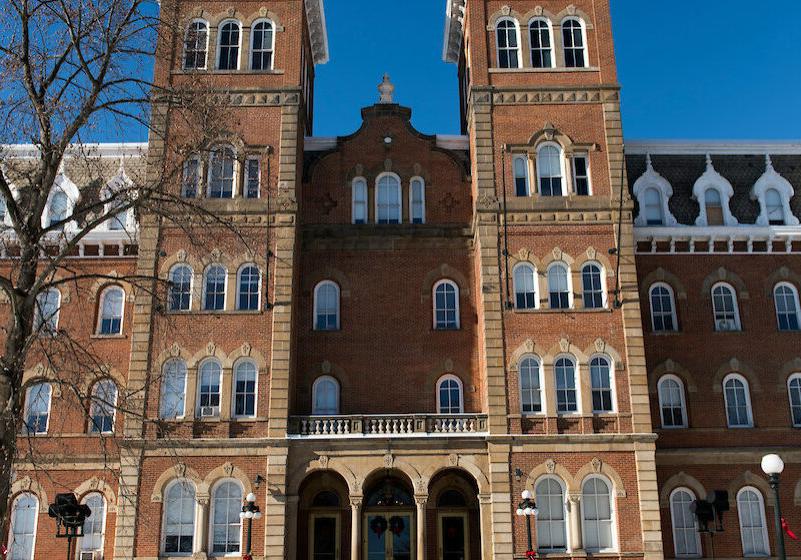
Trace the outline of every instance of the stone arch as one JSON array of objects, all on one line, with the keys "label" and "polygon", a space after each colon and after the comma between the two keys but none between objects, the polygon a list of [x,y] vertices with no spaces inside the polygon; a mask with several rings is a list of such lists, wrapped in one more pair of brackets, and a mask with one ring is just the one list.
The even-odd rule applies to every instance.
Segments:
[{"label": "stone arch", "polygon": [[704,300],[711,300],[711,291],[713,286],[718,283],[723,282],[728,283],[736,289],[738,300],[748,300],[750,296],[746,285],[740,276],[733,272],[728,270],[724,267],[720,267],[705,278],[702,284],[702,290],[701,295]]},{"label": "stone arch", "polygon": [[548,142],[553,142],[557,144],[567,153],[571,153],[574,146],[573,140],[567,135],[558,130],[552,123],[546,122],[543,128],[533,134],[528,141],[527,146],[530,154],[535,155],[537,150],[541,144]]},{"label": "stone arch", "polygon": [[302,509],[308,509],[312,507],[312,501],[321,491],[334,491],[340,499],[340,508],[349,508],[350,487],[346,479],[338,471],[330,469],[318,469],[305,473],[298,485],[297,494],[299,507]]},{"label": "stone arch", "polygon": [[40,382],[47,382],[51,384],[52,397],[61,397],[62,393],[61,382],[53,368],[40,363],[35,366],[24,371],[21,390],[26,391],[29,385]]},{"label": "stone arch", "polygon": [[39,513],[47,513],[50,502],[44,489],[37,479],[33,479],[29,476],[25,476],[14,481],[11,487],[10,495],[11,501],[15,500],[18,495],[22,493],[30,493],[35,495],[39,502]]},{"label": "stone arch", "polygon": [[187,362],[187,369],[196,369],[203,360],[210,358],[215,358],[219,360],[223,369],[230,369],[231,364],[227,354],[217,345],[213,342],[209,342],[206,347],[196,352]]},{"label": "stone arch", "polygon": [[475,509],[479,508],[479,496],[481,492],[474,477],[465,469],[454,466],[448,466],[437,469],[429,479],[428,486],[426,490],[428,497],[427,501],[430,507],[434,508],[438,507],[437,500],[445,491],[455,489],[461,493],[465,499],[468,508]]},{"label": "stone arch", "polygon": [[556,476],[562,480],[568,493],[580,492],[580,487],[575,478],[566,467],[557,462],[553,459],[549,459],[544,462],[534,467],[528,475],[526,481],[526,487],[534,494],[536,484],[539,479],[544,476]]},{"label": "stone arch", "polygon": [[487,30],[494,32],[499,20],[506,18],[510,18],[515,20],[522,35],[522,30],[521,28],[523,15],[519,12],[511,8],[507,5],[505,5],[488,17],[487,21],[489,22]]},{"label": "stone arch", "polygon": [[782,267],[770,274],[765,281],[765,293],[771,302],[773,301],[775,286],[781,282],[787,282],[793,284],[797,291],[801,291],[798,286],[801,286],[801,275],[793,271],[785,266]]},{"label": "stone arch", "polygon": [[665,508],[670,507],[670,496],[673,491],[680,487],[684,487],[688,488],[694,492],[697,499],[706,499],[707,492],[702,484],[696,478],[681,471],[667,479],[661,486],[659,501],[660,507]]},{"label": "stone arch", "polygon": [[463,273],[446,263],[442,263],[439,267],[430,271],[425,275],[421,288],[421,297],[422,301],[427,301],[431,299],[434,285],[439,281],[445,279],[451,280],[458,285],[461,298],[470,294],[470,286],[467,278]]},{"label": "stone arch", "polygon": [[488,478],[479,466],[470,458],[455,454],[449,456],[450,464],[437,466],[428,474],[427,479],[429,483],[434,480],[437,476],[448,471],[458,471],[467,475],[476,485],[479,494],[489,492],[490,487]]},{"label": "stone arch", "polygon": [[182,359],[187,365],[189,368],[189,363],[193,358],[186,348],[185,348],[175,341],[169,348],[166,348],[159,353],[154,363],[160,372],[166,362],[173,359]]},{"label": "stone arch", "polygon": [[661,267],[660,267],[647,274],[640,283],[640,294],[643,301],[649,301],[649,292],[652,285],[658,282],[664,282],[671,286],[677,300],[687,300],[687,290],[683,283],[676,275]]},{"label": "stone arch", "polygon": [[80,484],[74,491],[79,501],[86,495],[90,493],[99,493],[103,495],[106,501],[106,510],[110,513],[116,513],[117,505],[117,500],[112,486],[102,479],[95,476]]},{"label": "stone arch", "polygon": [[556,19],[556,15],[551,11],[546,9],[541,6],[537,6],[532,10],[530,10],[521,16],[520,22],[521,26],[525,26],[527,31],[532,19],[539,18],[547,19],[552,27]]},{"label": "stone arch", "polygon": [[566,338],[562,337],[558,343],[552,346],[544,356],[542,356],[544,364],[542,365],[551,365],[556,357],[561,354],[570,354],[574,356],[577,361],[577,365],[588,363],[589,357],[581,349]]},{"label": "stone arch", "polygon": [[327,360],[315,365],[310,372],[313,376],[308,387],[309,393],[309,402],[311,402],[312,397],[312,388],[315,382],[319,377],[326,376],[333,377],[339,385],[340,391],[339,400],[340,398],[340,410],[342,410],[343,400],[343,395],[353,394],[350,376],[342,367]]},{"label": "stone arch", "polygon": [[768,483],[764,476],[757,475],[747,470],[731,481],[728,486],[729,498],[736,506],[736,499],[738,491],[746,486],[751,486],[757,488],[761,493],[766,505],[771,506],[775,506],[775,499]]},{"label": "stone arch", "polygon": [[[517,372],[519,363],[524,356],[533,355],[544,361],[548,352],[542,345],[537,343],[531,339],[527,339],[510,354],[509,357],[508,368],[510,372]],[[551,362],[553,359],[551,356]]]},{"label": "stone arch", "polygon": [[163,472],[156,480],[154,484],[151,496],[151,502],[160,503],[163,501],[163,496],[167,485],[174,480],[179,479],[185,479],[191,481],[195,486],[197,498],[204,496],[208,499],[209,491],[208,486],[194,469],[182,463],[177,463]]},{"label": "stone arch", "polygon": [[585,265],[594,262],[602,266],[604,273],[607,278],[614,278],[616,268],[612,263],[605,252],[596,250],[594,247],[590,246],[586,251],[578,255],[576,261],[576,269],[580,272]]},{"label": "stone arch", "polygon": [[778,393],[787,394],[788,388],[788,381],[790,376],[797,373],[801,373],[801,357],[797,357],[785,363],[778,371],[776,390]]},{"label": "stone arch", "polygon": [[529,248],[522,248],[516,253],[510,253],[510,270],[519,264],[523,264],[524,263],[529,264],[534,267],[537,272],[542,268],[542,262]]},{"label": "stone arch", "polygon": [[247,474],[238,467],[227,461],[225,464],[214,469],[209,472],[203,480],[209,490],[220,480],[227,479],[233,479],[238,481],[242,484],[243,490],[243,495],[247,495],[253,491],[251,482]]},{"label": "stone arch", "polygon": [[717,370],[712,380],[713,386],[712,388],[715,393],[722,393],[722,383],[724,378],[731,373],[737,373],[743,376],[748,382],[750,393],[759,393],[763,390],[759,376],[755,372],[752,368],[735,357],[732,357],[730,361],[720,366]]},{"label": "stone arch", "polygon": [[201,260],[192,255],[188,254],[186,250],[181,249],[176,252],[162,259],[160,265],[160,275],[165,279],[166,279],[171,269],[175,266],[180,264],[190,266],[194,276],[202,275],[204,265]]},{"label": "stone arch", "polygon": [[384,458],[384,465],[373,469],[367,475],[362,478],[359,495],[366,495],[365,490],[377,480],[388,474],[393,475],[407,483],[413,493],[424,493],[429,483],[428,479],[424,479],[417,469],[413,467],[410,463],[404,461],[400,461],[387,454]]},{"label": "stone arch", "polygon": [[243,27],[250,28],[256,20],[266,19],[270,20],[273,24],[275,32],[280,32],[285,30],[284,26],[280,23],[280,16],[276,13],[262,6],[258,11],[252,12],[248,15],[243,17],[242,20]]},{"label": "stone arch", "polygon": [[591,17],[584,11],[571,4],[555,16],[555,21],[557,25],[560,25],[563,20],[568,17],[577,17],[581,19],[587,30],[593,29],[593,25]]},{"label": "stone arch", "polygon": [[649,392],[652,394],[658,394],[658,382],[665,374],[671,374],[680,378],[683,382],[688,393],[696,393],[698,389],[696,381],[692,373],[680,364],[669,359],[657,366],[649,372]]},{"label": "stone arch", "polygon": [[360,480],[356,475],[349,467],[346,462],[336,457],[330,458],[325,455],[319,455],[316,461],[309,462],[305,469],[293,469],[287,483],[287,491],[288,495],[298,495],[303,484],[307,479],[315,473],[331,472],[341,477],[345,482],[351,496],[361,495],[362,490]]},{"label": "stone arch", "polygon": [[248,359],[254,362],[262,374],[268,368],[268,362],[261,352],[250,344],[246,342],[231,352],[228,356],[228,358],[233,366],[241,359]]},{"label": "stone arch", "polygon": [[574,477],[574,481],[576,486],[573,490],[579,493],[581,492],[581,486],[587,476],[600,474],[608,478],[613,484],[616,497],[626,497],[627,492],[622,478],[612,466],[596,457],[591,461],[580,468]]},{"label": "stone arch", "polygon": [[314,275],[310,275],[304,278],[303,291],[311,293],[319,283],[327,280],[335,282],[338,286],[341,299],[347,299],[351,297],[352,283],[346,274],[338,268],[327,266]]},{"label": "stone arch", "polygon": [[87,300],[93,303],[98,301],[102,291],[109,287],[118,286],[123,289],[125,296],[124,301],[131,304],[135,299],[134,287],[128,282],[124,280],[124,276],[115,271],[104,274],[104,278],[97,278],[90,289]]},{"label": "stone arch", "polygon": [[448,358],[443,361],[435,365],[426,372],[425,377],[424,393],[431,396],[432,402],[436,402],[436,393],[437,383],[444,375],[451,375],[457,377],[461,381],[463,390],[463,399],[467,398],[465,393],[473,391],[474,384],[467,382],[471,380],[469,376],[465,376],[465,372],[469,372],[469,367],[462,363],[455,363],[452,358]]},{"label": "stone arch", "polygon": [[625,369],[625,364],[622,356],[613,346],[601,338],[597,338],[593,343],[584,350],[584,354],[588,357],[587,362],[594,356],[605,355],[609,357],[614,363],[614,370],[621,370]]},{"label": "stone arch", "polygon": [[544,256],[541,261],[542,265],[538,272],[542,275],[547,275],[547,268],[552,264],[556,262],[560,262],[568,265],[571,273],[575,271],[573,269],[576,262],[576,259],[571,256],[558,247],[554,247],[553,250]]},{"label": "stone arch", "polygon": [[80,388],[88,396],[93,387],[99,382],[106,379],[110,379],[116,384],[119,395],[126,386],[126,378],[120,371],[113,367],[102,365],[94,372],[90,372],[84,375]]}]

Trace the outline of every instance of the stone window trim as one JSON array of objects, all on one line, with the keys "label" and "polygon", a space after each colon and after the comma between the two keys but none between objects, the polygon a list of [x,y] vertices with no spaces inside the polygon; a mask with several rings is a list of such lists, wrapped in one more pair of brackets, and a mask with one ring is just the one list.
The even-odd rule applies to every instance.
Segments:
[{"label": "stone window trim", "polygon": [[25,491],[17,494],[13,498],[9,512],[8,535],[9,544],[8,557],[14,558],[15,536],[19,533],[15,527],[17,525],[18,509],[19,505],[25,501],[31,506],[25,506],[32,514],[31,533],[29,533],[31,541],[30,546],[30,555],[27,560],[32,560],[35,556],[39,515],[42,505],[38,496],[33,491]]},{"label": "stone window trim", "polygon": [[[311,397],[311,415],[339,415],[341,412],[341,385],[337,379],[331,375],[327,374],[319,376],[315,379],[312,385]],[[334,406],[331,408],[336,410],[331,414],[326,411],[322,411],[317,408],[317,398],[320,387],[323,383],[331,383],[334,391]]]},{"label": "stone window trim", "polygon": [[[275,70],[276,38],[278,27],[272,19],[268,17],[258,17],[252,21],[250,25],[242,28],[242,33],[248,35],[247,42],[249,49],[247,54],[248,58],[247,69],[253,72],[271,72]],[[255,36],[253,33],[253,28],[260,23],[268,23],[272,30],[272,42],[269,48],[262,47],[262,51],[269,51],[271,54],[271,63],[269,68],[261,69],[252,69]]]},{"label": "stone window trim", "polygon": [[[461,292],[459,284],[451,278],[443,278],[434,283],[432,287],[431,299],[432,303],[432,329],[436,331],[457,331],[461,329]],[[455,291],[455,327],[451,328],[438,327],[437,316],[438,307],[437,304],[437,291],[440,286],[451,286]]]},{"label": "stone window trim", "polygon": [[[524,416],[542,416],[547,414],[547,407],[546,403],[548,396],[545,390],[546,385],[545,380],[545,369],[543,360],[536,353],[525,353],[516,363],[516,369],[518,373],[518,390],[520,402],[519,403],[521,414]],[[534,411],[528,412],[523,411],[523,385],[522,381],[523,369],[522,367],[525,361],[534,361],[537,365],[537,371],[539,387],[540,401],[540,406],[541,410],[538,412]]]},{"label": "stone window trim", "polygon": [[[492,25],[490,30],[492,31],[494,39],[495,67],[502,70],[510,70],[519,69],[524,67],[523,47],[519,19],[509,14],[497,18]],[[516,49],[517,55],[517,66],[507,67],[502,67],[500,63],[500,50],[498,41],[499,25],[505,22],[512,22],[516,35],[517,45]],[[510,47],[506,50],[512,50]]]},{"label": "stone window trim", "polygon": [[[712,302],[712,310],[715,321],[714,327],[716,332],[737,332],[742,330],[742,326],[738,300],[738,293],[734,286],[726,282],[718,282],[711,287],[710,294]],[[733,316],[733,325],[719,325],[718,316],[727,314],[726,309],[718,309],[716,306],[716,299],[715,294],[717,290],[725,298],[730,297],[733,308],[731,312]]]},{"label": "stone window trim", "polygon": [[607,269],[601,261],[593,260],[589,260],[582,263],[578,273],[581,281],[580,286],[580,291],[575,294],[580,297],[583,306],[584,287],[583,280],[584,273],[587,268],[592,266],[597,268],[600,273],[602,296],[602,302],[601,309],[605,309],[609,307],[609,296],[607,279],[608,275]]},{"label": "stone window trim", "polygon": [[[239,490],[240,497],[239,502],[246,496],[246,489],[238,478],[226,477],[218,480],[210,486],[210,501],[208,521],[207,549],[209,558],[218,557],[239,557],[243,548],[244,524],[241,518],[239,521],[239,529],[238,550],[230,552],[220,553],[213,552],[214,540],[215,511],[217,507],[221,507],[217,503],[218,493],[223,485],[229,484],[234,484]],[[226,523],[217,523],[220,524],[228,524]]]},{"label": "stone window trim", "polygon": [[537,68],[546,71],[550,69],[555,69],[557,65],[556,48],[553,20],[543,13],[542,15],[535,15],[529,18],[526,27],[526,40],[520,45],[526,48],[528,55],[527,59],[529,68],[535,68],[533,61],[534,49],[531,43],[531,31],[532,25],[536,22],[542,22],[546,24],[548,31],[551,64],[549,67]]},{"label": "stone window trim", "polygon": [[[512,271],[513,291],[514,301],[512,302],[514,309],[518,311],[523,310],[540,309],[542,304],[540,297],[541,290],[540,285],[540,277],[535,264],[528,261],[521,261],[514,265]],[[528,269],[532,275],[534,292],[534,307],[519,307],[517,297],[522,288],[519,284],[518,279],[518,272],[524,269]]]},{"label": "stone window trim", "polygon": [[730,201],[734,194],[734,190],[730,182],[717,171],[714,166],[711,155],[707,154],[706,159],[706,170],[702,176],[694,183],[692,194],[692,199],[698,202],[700,209],[700,213],[695,222],[696,226],[709,226],[706,205],[705,201],[707,192],[711,189],[716,191],[720,196],[722,207],[724,226],[735,226],[740,223],[732,213],[730,207]]},{"label": "stone window trim", "polygon": [[[198,548],[198,510],[201,506],[201,502],[205,502],[207,508],[208,500],[208,495],[202,496],[198,488],[198,484],[193,479],[180,477],[181,478],[172,478],[162,486],[157,484],[157,488],[159,491],[159,497],[158,501],[162,503],[161,528],[160,535],[159,550],[163,557],[190,557]],[[192,553],[188,553],[166,552],[167,522],[169,516],[168,509],[170,505],[169,500],[169,496],[173,489],[176,485],[185,485],[185,488],[190,489],[193,499],[194,511],[192,527],[192,532],[193,548]],[[199,476],[197,479],[200,482]]]},{"label": "stone window trim", "polygon": [[677,544],[677,535],[680,530],[687,530],[687,527],[679,527],[676,523],[674,508],[674,498],[680,493],[687,494],[690,498],[690,502],[696,500],[697,496],[696,492],[685,486],[679,486],[671,491],[668,499],[673,540],[674,549],[674,553],[677,558],[698,558],[702,557],[702,546],[699,532],[695,528],[694,522],[690,529],[693,536],[693,542],[697,553],[687,554],[689,553],[679,554]]},{"label": "stone window trim", "polygon": [[646,195],[649,189],[654,189],[660,194],[662,213],[663,226],[674,227],[679,225],[678,221],[672,213],[669,207],[669,201],[673,194],[673,188],[669,181],[656,171],[653,166],[650,154],[646,154],[646,172],[635,181],[633,188],[633,193],[638,203],[639,211],[635,221],[635,226],[648,226],[648,220],[645,212],[646,204]]},{"label": "stone window trim", "polygon": [[[241,295],[242,283],[242,275],[245,270],[249,268],[255,268],[258,272],[258,299],[256,307],[257,311],[262,309],[263,285],[263,270],[254,262],[245,262],[238,267],[236,274],[236,302],[235,309],[240,310],[239,300]],[[254,311],[252,310],[244,310],[247,311]]]},{"label": "stone window trim", "polygon": [[437,414],[446,414],[441,407],[440,393],[443,383],[450,381],[455,381],[458,387],[459,409],[457,414],[463,414],[465,407],[465,399],[464,384],[460,377],[454,374],[450,373],[442,376],[436,381],[436,408]]},{"label": "stone window trim", "polygon": [[[585,412],[583,409],[583,394],[582,371],[579,360],[573,354],[567,353],[561,353],[554,356],[553,362],[549,364],[553,378],[554,395],[556,415],[557,417],[568,416],[580,416]],[[573,386],[572,390],[575,392],[576,410],[572,411],[559,411],[558,394],[558,386],[556,374],[556,366],[564,359],[572,365],[573,373]]]},{"label": "stone window trim", "polygon": [[[761,491],[757,488],[753,486],[744,486],[737,491],[736,499],[738,514],[738,523],[740,531],[744,557],[769,557],[771,553],[770,548],[765,511],[765,499]],[[746,554],[745,550],[746,548],[745,531],[743,531],[743,516],[744,508],[741,501],[745,492],[753,493],[757,498],[760,517],[761,534],[762,542],[765,547],[765,554]]]},{"label": "stone window trim", "polygon": [[[203,270],[201,301],[201,307],[198,311],[217,313],[221,313],[229,309],[228,297],[230,292],[229,287],[229,272],[227,267],[223,264],[215,262],[210,264]],[[206,308],[207,289],[208,275],[212,270],[218,268],[222,268],[224,280],[223,291],[223,307],[220,309],[215,309],[211,310]]]},{"label": "stone window trim", "polygon": [[766,198],[769,190],[774,190],[779,194],[783,209],[783,213],[784,225],[791,226],[795,226],[799,225],[799,219],[792,212],[790,205],[790,201],[795,194],[794,188],[789,181],[777,172],[774,168],[770,155],[766,153],[766,168],[765,172],[757,181],[752,188],[750,195],[751,200],[759,201],[760,209],[760,213],[756,223],[759,225],[766,226],[770,225]]},{"label": "stone window trim", "polygon": [[[677,332],[680,331],[677,314],[675,291],[671,285],[663,281],[655,282],[648,288],[649,307],[651,319],[651,333]],[[673,323],[673,329],[657,329],[655,319],[655,311],[653,307],[653,293],[658,288],[663,288],[667,290],[670,298],[671,312],[671,316]]]},{"label": "stone window trim", "polygon": [[[685,382],[677,375],[668,373],[661,376],[657,383],[657,391],[659,411],[660,421],[660,428],[668,430],[685,429],[689,426],[689,422]],[[678,384],[680,395],[680,404],[682,413],[683,421],[681,425],[676,425],[666,426],[662,414],[665,404],[662,388],[663,384],[669,381],[672,381]]]},{"label": "stone window trim", "polygon": [[[260,374],[259,367],[255,360],[247,357],[243,357],[236,360],[233,366],[231,381],[232,385],[231,390],[231,418],[238,420],[253,420],[258,418],[259,388],[259,380]],[[236,402],[237,390],[236,386],[239,373],[239,368],[244,365],[251,365],[255,371],[254,400],[254,408],[252,414],[236,414]]]},{"label": "stone window trim", "polygon": [[582,540],[586,549],[588,524],[585,518],[585,508],[586,498],[584,492],[585,485],[592,479],[597,479],[602,481],[607,487],[609,491],[609,502],[611,526],[610,530],[612,547],[591,551],[597,553],[614,552],[618,549],[617,527],[616,514],[617,516],[616,497],[617,493],[614,484],[611,479],[599,473],[587,475],[581,482],[582,496],[581,502],[582,514]]},{"label": "stone window trim", "polygon": [[795,315],[798,321],[801,322],[801,302],[799,299],[799,292],[795,285],[786,281],[780,281],[774,287],[772,293],[772,297],[777,316],[777,320],[780,332],[798,332],[798,329],[794,329],[790,328],[784,329],[781,328],[780,311],[778,307],[778,291],[783,288],[789,290],[794,300],[794,309]]},{"label": "stone window trim", "polygon": [[[554,512],[550,512],[552,517],[548,520],[549,524],[553,524],[561,522],[562,532],[565,539],[565,547],[561,548],[540,548],[538,542],[538,550],[546,554],[550,553],[563,554],[572,552],[571,541],[571,528],[570,524],[572,520],[569,509],[570,500],[567,484],[564,479],[557,474],[553,473],[549,473],[539,476],[532,485],[532,492],[538,504],[540,503],[540,495],[538,491],[540,485],[549,481],[554,481],[559,486],[562,498],[559,502],[561,506],[561,520],[554,520],[552,516]],[[538,522],[540,518],[535,518]]]},{"label": "stone window trim", "polygon": [[[332,331],[341,331],[341,300],[342,296],[339,284],[329,279],[325,279],[316,284],[313,291],[313,311],[312,324],[313,330],[321,332]],[[320,303],[319,294],[320,290],[326,287],[333,287],[335,291],[336,305],[335,311],[336,315],[335,327],[328,329],[319,329],[317,321],[320,310],[318,307]]]},{"label": "stone window trim", "polygon": [[618,405],[616,383],[616,375],[617,367],[614,359],[606,353],[596,352],[590,356],[586,366],[587,374],[587,379],[590,390],[590,402],[592,402],[592,393],[599,388],[594,386],[592,380],[592,374],[591,370],[593,363],[596,359],[604,361],[608,369],[611,395],[611,410],[595,410],[593,405],[590,411],[593,415],[614,414],[619,414],[620,410]]},{"label": "stone window trim", "polygon": [[[556,260],[549,264],[545,272],[546,293],[548,294],[548,309],[556,309],[560,311],[564,311],[573,310],[575,307],[575,296],[573,282],[573,276],[570,264],[567,262],[560,260]],[[558,267],[563,269],[566,274],[567,284],[568,304],[566,308],[555,308],[551,306],[550,295],[551,297],[551,272]]]},{"label": "stone window trim", "polygon": [[[175,273],[182,269],[188,271],[189,275],[189,298],[188,307],[185,309],[173,309],[171,301],[168,301],[167,308],[170,313],[186,313],[192,311],[195,298],[194,296],[195,286],[195,274],[191,265],[185,262],[177,262],[172,265],[167,274],[167,281],[171,283]],[[170,283],[168,286],[168,296],[171,300],[173,294],[174,286]]]},{"label": "stone window trim", "polygon": [[215,28],[216,35],[215,40],[215,62],[214,67],[215,71],[223,71],[220,67],[221,44],[220,41],[220,29],[227,25],[232,23],[236,25],[238,29],[237,59],[235,68],[228,70],[231,71],[239,71],[242,67],[243,44],[244,42],[243,24],[239,19],[229,18],[222,19]]},{"label": "stone window trim", "polygon": [[389,171],[385,171],[377,176],[374,183],[374,203],[373,207],[374,215],[374,223],[379,224],[379,186],[383,178],[388,177],[393,179],[397,184],[397,205],[399,209],[398,216],[398,224],[403,224],[403,183],[400,176],[396,173]]},{"label": "stone window trim", "polygon": [[[102,287],[99,293],[96,320],[95,334],[99,336],[121,336],[124,332],[125,310],[127,298],[125,289],[117,283],[111,283]],[[118,332],[102,333],[102,324],[104,319],[108,319],[104,315],[104,308],[106,304],[106,300],[112,292],[121,292],[121,297],[119,310],[119,316],[120,324]]]},{"label": "stone window trim", "polygon": [[561,32],[567,22],[572,21],[578,23],[581,29],[582,37],[583,54],[584,60],[584,65],[576,67],[586,69],[591,67],[589,59],[588,38],[586,20],[578,14],[566,16],[561,20],[559,25],[560,45],[560,51],[562,56],[561,67],[567,67],[565,56],[565,49],[563,35]]}]

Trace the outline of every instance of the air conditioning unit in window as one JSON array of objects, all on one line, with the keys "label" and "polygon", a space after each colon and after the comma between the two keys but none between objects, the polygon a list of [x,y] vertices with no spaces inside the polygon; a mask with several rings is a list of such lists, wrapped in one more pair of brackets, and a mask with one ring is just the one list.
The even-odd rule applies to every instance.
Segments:
[{"label": "air conditioning unit in window", "polygon": [[80,554],[80,560],[100,560],[100,556],[99,552],[95,551],[81,551]]},{"label": "air conditioning unit in window", "polygon": [[717,321],[717,331],[723,332],[736,331],[737,327],[736,322],[732,320],[725,319]]},{"label": "air conditioning unit in window", "polygon": [[219,416],[219,407],[215,406],[203,406],[200,410],[200,418],[210,418]]}]

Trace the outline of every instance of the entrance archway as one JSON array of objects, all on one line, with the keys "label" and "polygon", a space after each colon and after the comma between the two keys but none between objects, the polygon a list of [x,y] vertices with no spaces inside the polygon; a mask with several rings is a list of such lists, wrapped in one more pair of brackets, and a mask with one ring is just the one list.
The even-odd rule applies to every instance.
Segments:
[{"label": "entrance archway", "polygon": [[347,483],[340,475],[332,471],[319,471],[311,474],[302,484],[299,493],[298,531],[297,556],[298,560],[349,560],[351,525]]},{"label": "entrance archway", "polygon": [[376,476],[365,485],[364,507],[362,514],[362,547],[364,560],[414,560],[416,556],[416,510],[411,485],[399,476],[389,471],[383,476]]},{"label": "entrance archway", "polygon": [[470,475],[458,469],[449,469],[440,472],[432,480],[429,486],[429,497],[426,516],[428,526],[434,528],[428,540],[428,558],[435,560],[481,560],[481,528],[477,485]]}]

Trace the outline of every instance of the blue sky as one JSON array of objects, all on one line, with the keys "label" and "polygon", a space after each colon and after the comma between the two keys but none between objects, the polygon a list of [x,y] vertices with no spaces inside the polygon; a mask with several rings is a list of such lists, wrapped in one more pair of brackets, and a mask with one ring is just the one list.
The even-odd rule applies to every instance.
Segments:
[{"label": "blue sky", "polygon": [[[755,7],[753,0],[611,0],[620,81],[623,86],[624,133],[630,139],[658,138],[701,139],[801,139],[801,9],[801,0],[777,0]],[[360,108],[376,102],[376,87],[383,73],[389,71],[396,86],[396,101],[413,108],[413,124],[424,133],[459,133],[456,68],[441,61],[445,0],[329,0],[326,5],[331,61],[317,69],[315,120],[315,136],[348,135],[360,126]]]}]

